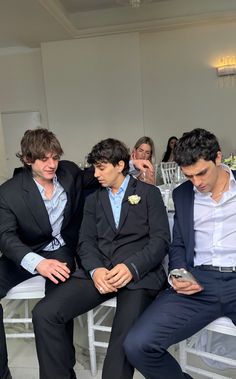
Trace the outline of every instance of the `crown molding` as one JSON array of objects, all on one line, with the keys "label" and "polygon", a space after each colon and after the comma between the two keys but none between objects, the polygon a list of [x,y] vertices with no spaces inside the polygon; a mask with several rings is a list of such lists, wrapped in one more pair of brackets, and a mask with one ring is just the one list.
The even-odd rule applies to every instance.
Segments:
[{"label": "crown molding", "polygon": [[48,12],[51,16],[53,16],[56,20],[64,29],[69,35],[70,37],[75,38],[75,36],[78,32],[78,31],[71,22],[68,17],[66,11],[62,5],[58,0],[37,0]]},{"label": "crown molding", "polygon": [[225,11],[227,12],[222,12],[206,13],[202,14],[168,18],[158,19],[148,21],[131,23],[123,24],[101,27],[81,29],[77,29],[74,38],[83,38],[88,37],[101,36],[111,34],[123,33],[136,32],[140,32],[165,31],[197,26],[208,25],[212,25],[222,23],[227,23],[236,22],[236,11]]},{"label": "crown molding", "polygon": [[82,38],[100,36],[112,34],[136,32],[167,31],[182,28],[205,25],[212,25],[222,23],[236,22],[236,10],[218,11],[206,13],[200,13],[192,15],[162,18],[145,21],[132,22],[123,24],[117,24],[106,26],[102,26],[87,28],[76,28],[70,20],[68,15],[59,0],[37,0],[57,21],[64,29],[68,33],[68,37],[77,39]]}]

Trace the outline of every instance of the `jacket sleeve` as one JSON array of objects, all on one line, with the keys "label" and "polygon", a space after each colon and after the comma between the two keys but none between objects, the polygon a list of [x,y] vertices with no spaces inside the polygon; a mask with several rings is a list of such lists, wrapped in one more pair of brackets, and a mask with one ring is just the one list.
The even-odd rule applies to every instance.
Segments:
[{"label": "jacket sleeve", "polygon": [[177,268],[187,268],[186,257],[186,251],[185,244],[183,236],[182,229],[184,227],[183,222],[184,218],[183,217],[183,208],[181,205],[181,201],[175,190],[173,192],[173,199],[175,206],[174,224],[173,231],[173,237],[172,242],[170,246],[169,253],[169,270],[171,270]]},{"label": "jacket sleeve", "polygon": [[24,256],[28,253],[32,251],[32,249],[21,241],[17,233],[18,227],[16,217],[7,204],[0,192],[0,249],[4,256],[5,256],[19,265]]}]

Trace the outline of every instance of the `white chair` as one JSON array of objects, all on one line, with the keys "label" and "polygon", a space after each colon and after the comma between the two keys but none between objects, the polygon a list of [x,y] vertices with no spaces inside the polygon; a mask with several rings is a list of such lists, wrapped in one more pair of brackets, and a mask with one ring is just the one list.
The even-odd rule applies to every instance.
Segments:
[{"label": "white chair", "polygon": [[[233,379],[233,376],[226,376],[218,374],[212,371],[212,368],[200,368],[193,364],[194,359],[191,359],[191,355],[202,357],[203,360],[210,359],[216,362],[220,362],[231,366],[236,367],[236,359],[227,357],[219,352],[212,352],[212,333],[222,333],[222,344],[227,337],[228,336],[232,336],[236,337],[236,327],[229,318],[225,317],[221,317],[211,323],[207,326],[201,331],[190,338],[179,343],[180,363],[181,367],[184,372],[196,373],[213,379]],[[199,345],[199,338],[203,330],[208,332],[207,338],[207,342],[204,349]]]},{"label": "white chair", "polygon": [[175,173],[177,169],[178,165],[174,162],[161,162],[160,164],[161,172],[164,184],[166,185],[171,184],[175,175]]},{"label": "white chair", "polygon": [[[45,287],[45,279],[41,276],[35,276],[19,284],[14,287],[7,293],[2,302],[4,314],[3,323],[7,326],[14,324],[13,332],[11,332],[9,327],[7,328],[6,337],[9,338],[34,338],[34,334],[32,330],[32,318],[30,314],[30,308],[29,301],[32,299],[40,299],[44,297]],[[23,326],[23,330],[14,330],[15,327],[20,325]]]},{"label": "white chair", "polygon": [[116,298],[113,298],[106,301],[94,309],[89,311],[87,314],[88,334],[89,347],[90,361],[91,373],[94,377],[97,373],[97,366],[96,347],[108,348],[108,342],[104,340],[104,333],[100,333],[103,332],[111,333],[111,324],[116,306]]}]

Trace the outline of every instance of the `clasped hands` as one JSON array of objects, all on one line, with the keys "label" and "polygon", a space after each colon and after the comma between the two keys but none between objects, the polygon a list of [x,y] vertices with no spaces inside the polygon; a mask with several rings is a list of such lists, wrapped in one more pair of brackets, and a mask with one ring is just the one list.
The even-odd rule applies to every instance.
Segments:
[{"label": "clasped hands", "polygon": [[99,268],[96,269],[93,275],[93,279],[95,287],[96,287],[101,294],[116,292],[121,288],[127,285],[132,279],[132,275],[130,271],[127,266],[123,263],[120,263],[110,270],[107,269],[103,267]]}]

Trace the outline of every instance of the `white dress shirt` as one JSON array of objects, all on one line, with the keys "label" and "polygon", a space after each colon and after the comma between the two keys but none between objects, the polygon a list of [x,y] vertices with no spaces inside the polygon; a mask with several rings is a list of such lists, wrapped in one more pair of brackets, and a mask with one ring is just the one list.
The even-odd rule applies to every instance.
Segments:
[{"label": "white dress shirt", "polygon": [[227,166],[222,164],[223,169],[229,172],[230,175],[229,190],[223,193],[219,202],[217,202],[211,198],[212,193],[200,193],[195,187],[194,212],[194,224],[195,246],[194,266],[201,265],[209,265],[225,267],[236,266],[236,181],[231,171]]}]

